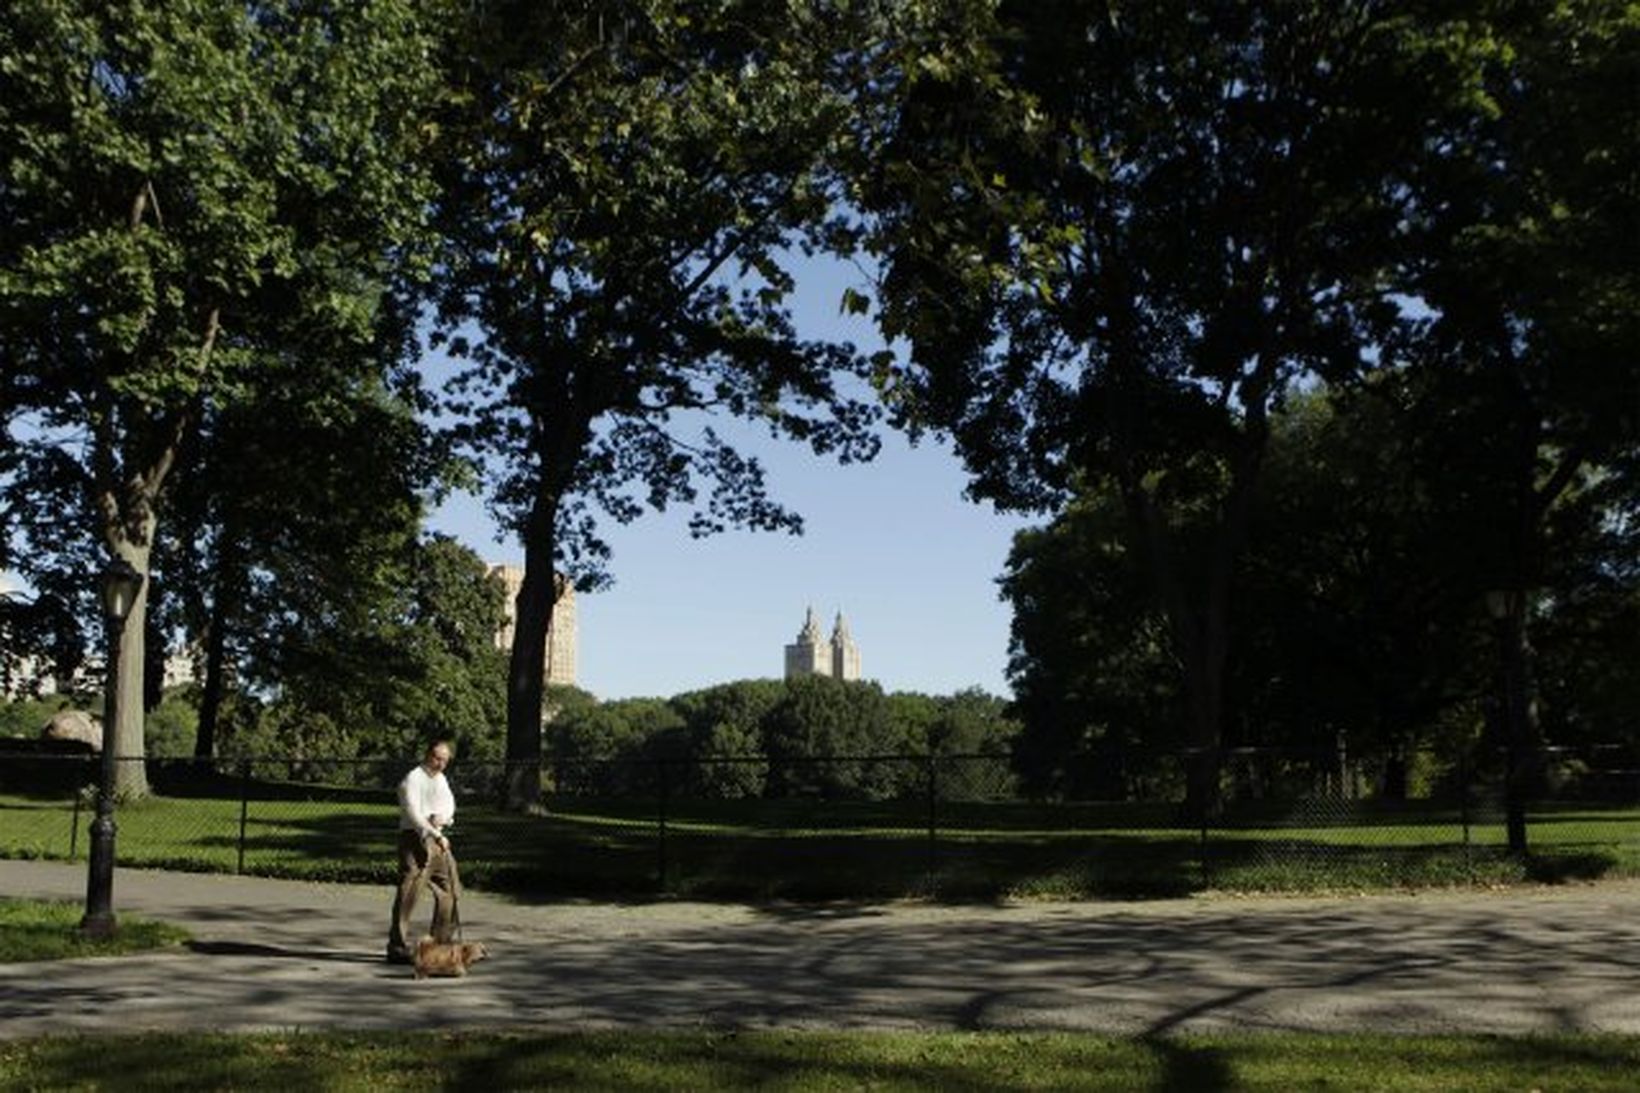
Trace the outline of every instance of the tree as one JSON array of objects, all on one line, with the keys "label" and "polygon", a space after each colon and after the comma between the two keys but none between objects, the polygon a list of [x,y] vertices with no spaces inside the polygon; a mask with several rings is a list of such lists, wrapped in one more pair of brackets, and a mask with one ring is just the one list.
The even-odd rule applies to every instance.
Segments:
[{"label": "tree", "polygon": [[1273,410],[1308,377],[1348,377],[1367,369],[1401,318],[1387,275],[1401,259],[1416,194],[1404,182],[1445,118],[1467,114],[1485,43],[1471,42],[1461,21],[1427,27],[1381,5],[1168,2],[1138,5],[1068,2],[1001,5],[994,25],[911,48],[882,154],[862,171],[862,200],[872,247],[882,256],[881,325],[912,344],[907,365],[882,379],[905,424],[949,431],[972,476],[971,492],[1017,510],[1055,512],[1079,479],[1108,483],[1122,503],[1131,548],[1150,576],[1180,671],[1189,742],[1201,754],[1190,789],[1197,808],[1212,803],[1212,757],[1223,740],[1233,572],[1245,542]]},{"label": "tree", "polygon": [[1171,657],[1165,616],[1156,603],[1142,562],[1131,549],[1120,499],[1108,487],[1077,497],[1046,526],[1016,533],[1002,580],[1003,594],[1012,607],[1008,674],[1022,728],[1011,750],[1025,790],[1038,796],[1124,798],[1145,749],[1164,751],[1181,746],[1182,698],[1177,668]]},{"label": "tree", "polygon": [[1542,608],[1557,507],[1630,459],[1640,440],[1640,274],[1634,261],[1634,240],[1640,233],[1640,126],[1631,91],[1640,73],[1640,11],[1619,0],[1570,0],[1550,5],[1475,3],[1470,32],[1490,43],[1473,123],[1443,131],[1417,177],[1433,237],[1441,242],[1410,269],[1409,289],[1430,311],[1409,353],[1426,372],[1424,414],[1442,419],[1447,444],[1432,443],[1432,454],[1461,486],[1456,499],[1497,531],[1475,543],[1474,568],[1486,577],[1496,652],[1495,739],[1509,751],[1508,831],[1511,849],[1526,850],[1525,798],[1532,780],[1531,756],[1541,742],[1530,626]]},{"label": "tree", "polygon": [[[425,210],[426,189],[412,152],[420,139],[416,106],[429,91],[431,41],[417,4],[404,0],[325,6],[292,0],[209,6],[170,0],[20,0],[0,25],[0,145],[10,149],[0,183],[0,410],[10,450],[0,473],[0,503],[22,540],[11,562],[28,578],[35,559],[58,553],[35,532],[47,524],[78,558],[119,557],[147,574],[170,482],[183,446],[209,407],[230,405],[273,348],[296,354],[316,370],[371,339],[394,252],[414,236]],[[142,673],[148,592],[146,584],[122,631],[108,636],[119,657],[117,752],[142,755]],[[141,764],[121,764],[121,791],[136,795],[147,788]],[[88,565],[72,592],[84,615],[93,591]]]},{"label": "tree", "polygon": [[956,764],[934,764],[938,779],[936,789],[941,798],[957,800],[1014,799],[1017,795],[1016,782],[1004,760],[1018,736],[1019,725],[1010,715],[1007,701],[977,688],[969,688],[938,699],[939,715],[926,741],[930,755],[987,756],[996,757],[989,764],[975,757]]},{"label": "tree", "polygon": [[690,741],[690,756],[697,761],[693,769],[693,782],[684,782],[683,790],[709,797],[744,798],[763,796],[766,791],[767,765],[762,762],[764,721],[780,703],[785,692],[784,682],[772,679],[735,681],[672,697],[671,706],[683,718]]},{"label": "tree", "polygon": [[145,742],[148,756],[174,758],[192,753],[197,732],[197,708],[187,687],[181,687],[166,693],[151,712],[146,726]]},{"label": "tree", "polygon": [[450,736],[464,758],[495,762],[504,755],[505,657],[495,643],[505,615],[503,588],[477,553],[445,536],[434,535],[423,539],[416,550],[409,599],[398,627],[391,631],[389,647],[400,651],[396,661],[404,671],[378,703],[384,711],[382,721],[396,730],[401,754],[414,754],[439,735]]},{"label": "tree", "polygon": [[[708,733],[716,726],[728,726],[737,735],[755,740],[766,716],[784,697],[785,687],[783,681],[772,679],[734,681],[674,696],[670,701],[692,733],[698,736]],[[758,747],[748,748],[746,754],[756,753]]]},{"label": "tree", "polygon": [[[504,710],[504,656],[494,643],[503,618],[502,589],[475,552],[442,535],[407,545],[402,557],[391,559],[397,580],[389,583],[389,596],[343,602],[344,608],[269,637],[287,646],[269,661],[277,670],[277,696],[263,716],[278,732],[260,734],[261,746],[299,756],[349,759],[417,755],[435,738],[450,738],[464,758],[477,761],[500,759]],[[234,749],[243,754],[251,742],[243,732]],[[254,683],[257,665],[246,666]]]},{"label": "tree", "polygon": [[160,536],[156,561],[165,575],[155,613],[164,621],[155,632],[178,635],[203,663],[197,757],[214,755],[220,711],[234,686],[352,691],[356,673],[373,680],[384,657],[361,648],[362,658],[346,657],[336,632],[373,632],[401,611],[406,587],[423,583],[418,565],[437,562],[443,548],[436,543],[417,549],[424,494],[439,472],[422,428],[403,401],[383,388],[376,354],[361,354],[354,375],[339,367],[318,372],[295,360],[270,361],[237,404],[207,414],[183,458],[191,472],[173,493],[171,527]]},{"label": "tree", "polygon": [[702,502],[690,524],[695,535],[737,526],[795,532],[801,521],[767,497],[760,463],[733,450],[709,426],[709,413],[743,416],[847,461],[874,455],[870,405],[847,394],[836,377],[864,366],[851,347],[798,338],[786,309],[794,249],[822,232],[837,189],[823,168],[825,154],[845,129],[851,61],[859,56],[856,5],[630,0],[592,12],[582,3],[481,3],[463,30],[443,132],[441,225],[450,245],[437,283],[438,342],[461,367],[447,405],[465,450],[491,470],[491,507],[523,544],[525,561],[508,689],[508,804],[525,808],[538,797],[544,650],[559,573],[586,591],[604,582],[608,549],[596,534],[599,511],[624,523],[650,508]]},{"label": "tree", "polygon": [[[1465,545],[1487,530],[1441,504],[1439,477],[1415,456],[1421,438],[1406,425],[1400,376],[1387,370],[1345,393],[1323,387],[1295,395],[1273,416],[1259,489],[1250,502],[1247,543],[1232,574],[1229,596],[1238,622],[1237,640],[1226,663],[1226,744],[1287,749],[1295,762],[1328,763],[1341,748],[1386,759],[1385,793],[1405,793],[1406,755],[1428,742],[1442,715],[1474,698],[1478,587]],[[1131,777],[1159,770],[1147,757],[1178,749],[1180,688],[1159,608],[1124,533],[1122,505],[1108,486],[1081,495],[1047,527],[1017,535],[1003,588],[1014,605],[1012,680],[1025,727],[1016,751],[1029,784],[1039,792],[1125,794]]]},{"label": "tree", "polygon": [[643,737],[619,706],[595,704],[576,711],[574,715],[556,717],[547,724],[546,734],[549,741],[556,789],[559,794],[592,794],[605,795],[630,793],[638,788],[635,763],[645,744]]},{"label": "tree", "polygon": [[72,708],[72,700],[60,695],[37,697],[16,697],[0,703],[0,737],[16,737],[37,738],[53,716],[62,710]]},{"label": "tree", "polygon": [[915,692],[892,692],[885,695],[887,721],[891,738],[905,741],[908,751],[931,750],[946,742],[942,724],[942,701],[933,696]]},{"label": "tree", "polygon": [[[1474,712],[1489,692],[1488,621],[1479,608],[1492,581],[1476,547],[1497,529],[1474,506],[1458,503],[1474,482],[1427,458],[1429,446],[1450,427],[1450,418],[1424,419],[1414,371],[1388,368],[1348,391],[1318,389],[1293,398],[1273,419],[1261,490],[1252,507],[1248,544],[1232,582],[1239,637],[1226,674],[1232,710],[1227,742],[1243,746],[1280,746],[1297,762],[1327,765],[1329,753],[1379,759],[1385,797],[1405,796],[1414,751],[1434,748],[1448,756],[1488,756],[1500,739],[1480,737]],[[1017,535],[1004,587],[1014,609],[1012,680],[1024,729],[1015,752],[1029,787],[1038,793],[1122,793],[1146,752],[1176,746],[1167,702],[1177,702],[1177,687],[1142,574],[1125,550],[1119,504],[1108,490],[1080,496],[1048,526]],[[1630,736],[1618,710],[1635,685],[1634,483],[1616,472],[1594,486],[1569,492],[1552,514],[1535,644],[1548,671],[1543,717],[1556,744],[1611,743]]]},{"label": "tree", "polygon": [[1275,421],[1263,495],[1256,507],[1237,600],[1244,604],[1245,639],[1237,672],[1243,719],[1262,733],[1244,742],[1294,745],[1318,755],[1338,747],[1385,757],[1385,793],[1404,796],[1407,754],[1428,742],[1443,713],[1473,699],[1476,681],[1471,667],[1480,635],[1475,614],[1478,592],[1467,544],[1488,529],[1469,522],[1467,514],[1442,504],[1440,471],[1424,465],[1418,453],[1424,439],[1406,410],[1408,371],[1386,368],[1347,390],[1321,388],[1294,399]]},{"label": "tree", "polygon": [[815,795],[830,798],[850,796],[878,799],[890,796],[907,781],[908,770],[896,770],[883,762],[862,761],[862,757],[903,754],[909,742],[893,736],[889,702],[877,684],[818,676],[801,676],[785,681],[783,700],[768,713],[763,724],[763,751],[770,761],[766,792],[774,796]]},{"label": "tree", "polygon": [[1546,585],[1547,595],[1537,617],[1533,647],[1539,651],[1536,676],[1543,700],[1544,737],[1560,745],[1623,743],[1631,750],[1640,742],[1631,711],[1640,707],[1640,497],[1635,490],[1640,483],[1632,468],[1615,472],[1584,494],[1577,504],[1560,504],[1557,523],[1564,529],[1568,509],[1581,508],[1587,512],[1588,548],[1576,551],[1553,550]]}]

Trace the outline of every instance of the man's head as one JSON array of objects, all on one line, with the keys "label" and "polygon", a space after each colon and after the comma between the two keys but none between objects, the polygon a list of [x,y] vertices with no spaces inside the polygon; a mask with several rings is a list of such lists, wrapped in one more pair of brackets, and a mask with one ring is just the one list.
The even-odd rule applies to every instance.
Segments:
[{"label": "man's head", "polygon": [[453,746],[446,740],[439,739],[431,743],[427,750],[422,764],[429,774],[437,774],[443,772],[453,757]]}]

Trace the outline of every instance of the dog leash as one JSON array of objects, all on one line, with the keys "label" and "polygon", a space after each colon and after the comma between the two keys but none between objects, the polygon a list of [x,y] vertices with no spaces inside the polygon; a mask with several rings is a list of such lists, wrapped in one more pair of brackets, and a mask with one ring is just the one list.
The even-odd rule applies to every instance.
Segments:
[{"label": "dog leash", "polygon": [[449,861],[449,865],[453,889],[452,914],[455,930],[455,939],[458,944],[465,944],[464,925],[461,914],[461,898],[463,894],[458,868],[452,851],[446,846],[444,852]]}]

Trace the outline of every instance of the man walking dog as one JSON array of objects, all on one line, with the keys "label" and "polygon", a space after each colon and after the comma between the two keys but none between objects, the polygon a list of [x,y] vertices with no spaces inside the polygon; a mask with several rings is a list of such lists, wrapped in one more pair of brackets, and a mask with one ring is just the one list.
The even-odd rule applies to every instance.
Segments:
[{"label": "man walking dog", "polygon": [[431,886],[435,903],[431,932],[436,942],[450,942],[460,921],[457,906],[460,886],[456,864],[447,834],[455,815],[455,799],[444,773],[454,752],[448,740],[433,740],[420,764],[409,771],[397,787],[400,814],[398,838],[399,882],[393,906],[386,956],[388,963],[412,964],[415,940],[409,924],[423,887]]}]

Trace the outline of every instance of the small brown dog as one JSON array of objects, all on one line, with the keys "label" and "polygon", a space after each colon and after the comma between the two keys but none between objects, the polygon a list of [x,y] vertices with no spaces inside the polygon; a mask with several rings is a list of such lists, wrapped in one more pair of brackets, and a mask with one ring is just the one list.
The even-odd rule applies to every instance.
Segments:
[{"label": "small brown dog", "polygon": [[415,978],[436,977],[458,977],[465,976],[469,967],[480,960],[487,958],[489,954],[486,946],[481,943],[469,943],[457,942],[441,943],[428,936],[420,940],[415,951],[414,962]]}]

